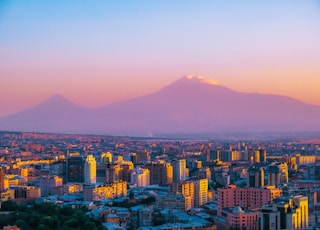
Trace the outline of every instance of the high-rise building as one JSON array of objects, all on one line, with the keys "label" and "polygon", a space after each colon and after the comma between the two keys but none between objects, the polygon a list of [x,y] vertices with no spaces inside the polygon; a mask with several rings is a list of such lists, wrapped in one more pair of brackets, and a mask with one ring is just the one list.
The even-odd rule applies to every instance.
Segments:
[{"label": "high-rise building", "polygon": [[253,167],[249,168],[247,175],[247,187],[254,187],[258,188],[262,186],[264,186],[264,172],[263,168],[262,168]]},{"label": "high-rise building", "polygon": [[207,203],[208,201],[208,180],[206,179],[201,179],[197,180],[194,180],[194,207],[199,207]]},{"label": "high-rise building", "polygon": [[105,183],[106,181],[106,171],[108,164],[99,162],[97,162],[96,167],[96,182],[99,183]]},{"label": "high-rise building", "polygon": [[119,181],[121,176],[120,173],[122,169],[121,169],[120,165],[116,164],[111,164],[113,165],[108,165],[106,169],[106,183],[110,183],[112,182]]},{"label": "high-rise building", "polygon": [[211,175],[211,171],[209,167],[205,167],[207,168],[200,168],[196,173],[196,175],[197,177],[202,179],[203,178],[209,179],[207,180],[210,181],[212,180]]},{"label": "high-rise building", "polygon": [[148,169],[144,169],[140,167],[138,167],[131,171],[131,182],[132,184],[136,184],[137,186],[142,187],[149,186],[150,184],[150,171]]},{"label": "high-rise building", "polygon": [[225,151],[221,152],[220,156],[220,160],[223,161],[227,162],[232,161],[237,161],[241,160],[241,156],[242,156],[241,152],[237,151],[233,151],[231,150],[229,151]]},{"label": "high-rise building", "polygon": [[194,207],[195,185],[194,181],[176,181],[178,182],[173,182],[173,183],[169,185],[169,193],[176,194],[181,194],[185,196],[190,196],[192,199],[191,204],[191,208],[193,208]]},{"label": "high-rise building", "polygon": [[281,184],[289,182],[288,181],[288,166],[286,163],[282,163],[280,164],[273,164],[268,166],[268,185],[272,185],[277,186]]},{"label": "high-rise building", "polygon": [[96,182],[96,161],[93,155],[88,155],[85,162],[84,169],[84,183],[89,184],[95,184]]},{"label": "high-rise building", "polygon": [[149,152],[145,150],[137,153],[137,159],[138,157],[137,162],[138,163],[146,163],[150,161],[150,152]]},{"label": "high-rise building", "polygon": [[262,207],[261,212],[261,218],[260,225],[261,229],[277,230],[278,229],[308,229],[309,225],[308,212],[308,197],[300,196],[295,196],[291,198],[287,197],[280,197],[274,200],[271,205],[267,205]]},{"label": "high-rise building", "polygon": [[218,160],[219,161],[220,160],[220,156],[221,152],[220,150],[210,150],[210,152],[209,156],[210,160]]},{"label": "high-rise building", "polygon": [[106,172],[106,182],[109,183],[116,181],[122,180],[123,181],[130,182],[131,180],[131,171],[133,170],[134,166],[132,162],[130,161],[118,161],[117,163],[109,165],[110,164],[107,165]]},{"label": "high-rise building", "polygon": [[260,162],[260,151],[258,150],[254,152],[254,161],[258,163]]},{"label": "high-rise building", "polygon": [[168,185],[172,183],[173,179],[173,171],[172,166],[170,163],[166,163],[163,161],[158,161],[160,162],[155,162],[147,163],[144,167],[150,170],[150,184],[153,185],[155,184],[160,185]]},{"label": "high-rise building", "polygon": [[177,160],[173,160],[171,163],[173,170],[173,181],[178,181],[182,180],[182,181],[186,179],[187,168],[186,167],[186,160],[184,159],[175,159]]},{"label": "high-rise building", "polygon": [[261,149],[259,150],[260,154],[260,162],[266,162],[267,154],[265,149]]},{"label": "high-rise building", "polygon": [[66,163],[67,177],[67,182],[74,182],[83,183],[84,181],[84,162],[79,152],[71,152],[73,153],[68,152]]},{"label": "high-rise building", "polygon": [[0,191],[4,191],[5,190],[9,187],[9,183],[7,178],[5,176],[4,170],[1,166],[0,168]]},{"label": "high-rise building", "polygon": [[112,163],[112,153],[110,152],[103,152],[101,155],[101,163],[110,163],[108,164]]}]

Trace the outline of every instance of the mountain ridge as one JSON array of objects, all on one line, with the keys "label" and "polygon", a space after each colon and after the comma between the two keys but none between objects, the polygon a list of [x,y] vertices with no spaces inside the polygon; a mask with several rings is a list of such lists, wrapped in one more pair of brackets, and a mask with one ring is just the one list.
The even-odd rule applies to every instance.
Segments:
[{"label": "mountain ridge", "polygon": [[164,133],[197,133],[251,131],[255,132],[292,131],[320,131],[320,106],[307,104],[290,97],[270,94],[248,93],[238,92],[221,85],[215,81],[206,79],[198,76],[194,77],[186,76],[178,80],[156,92],[148,95],[96,108],[89,108],[77,105],[60,95],[54,95],[37,106],[7,117],[0,118],[0,130],[15,131],[37,131],[88,134],[100,134],[142,136],[147,136]]}]

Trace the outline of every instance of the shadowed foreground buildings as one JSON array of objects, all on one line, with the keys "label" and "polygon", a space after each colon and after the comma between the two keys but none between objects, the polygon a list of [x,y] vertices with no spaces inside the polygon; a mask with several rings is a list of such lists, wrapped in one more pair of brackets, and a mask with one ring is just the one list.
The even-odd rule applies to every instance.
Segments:
[{"label": "shadowed foreground buildings", "polygon": [[263,206],[261,212],[261,220],[260,225],[261,229],[266,230],[291,229],[306,229],[309,227],[308,222],[308,197],[298,196],[290,198],[284,197],[280,197],[273,200],[272,204],[267,206]]}]

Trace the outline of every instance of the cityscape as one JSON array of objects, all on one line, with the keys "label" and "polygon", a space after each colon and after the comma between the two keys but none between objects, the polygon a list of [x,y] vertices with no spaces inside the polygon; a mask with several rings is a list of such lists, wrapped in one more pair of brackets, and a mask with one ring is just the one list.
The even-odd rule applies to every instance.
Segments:
[{"label": "cityscape", "polygon": [[[215,140],[140,138],[92,135],[77,135],[18,132],[0,132],[1,156],[0,187],[2,209],[9,207],[8,202],[15,202],[19,204],[40,204],[49,203],[58,207],[86,210],[85,215],[95,221],[93,228],[100,229],[308,229],[320,226],[320,145],[319,140],[292,138],[256,140]],[[31,225],[28,220],[20,220],[19,224],[27,229],[40,229],[41,223],[49,224],[48,220]],[[50,221],[50,228],[72,229],[72,223],[67,222],[61,227],[58,220],[54,226]],[[4,229],[19,229],[13,222],[10,227],[3,225]]]},{"label": "cityscape", "polygon": [[0,230],[274,230],[320,230],[320,83],[320,6],[318,0],[218,1],[206,0],[116,1],[56,0],[38,1],[0,0]]}]

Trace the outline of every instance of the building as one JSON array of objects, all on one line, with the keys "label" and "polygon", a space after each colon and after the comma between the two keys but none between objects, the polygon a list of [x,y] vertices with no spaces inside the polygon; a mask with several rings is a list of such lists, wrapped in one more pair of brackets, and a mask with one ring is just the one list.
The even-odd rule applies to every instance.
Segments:
[{"label": "building", "polygon": [[135,184],[140,187],[145,187],[150,185],[150,171],[147,169],[142,168],[140,167],[136,167],[131,173],[131,184]]},{"label": "building", "polygon": [[295,154],[296,159],[296,163],[299,165],[310,164],[312,164],[316,162],[316,156],[307,155]]},{"label": "building", "polygon": [[194,180],[194,207],[199,207],[207,203],[208,201],[208,180],[206,179],[201,179],[197,180]]},{"label": "building", "polygon": [[184,159],[175,159],[177,160],[172,160],[171,163],[173,170],[173,181],[185,180],[187,176],[186,160]]},{"label": "building", "polygon": [[267,157],[267,153],[265,149],[261,149],[259,150],[260,154],[260,162],[266,162]]},{"label": "building", "polygon": [[66,166],[66,161],[61,160],[53,162],[49,166],[49,175],[53,175],[58,176],[62,178],[64,183],[68,182],[67,181],[67,177],[66,172],[67,171]]},{"label": "building", "polygon": [[258,150],[256,151],[254,151],[254,162],[259,163],[260,163],[260,151]]},{"label": "building", "polygon": [[211,175],[211,171],[209,167],[204,167],[206,168],[199,168],[197,172],[196,170],[196,176],[199,178],[203,178],[203,179],[205,178],[209,180],[207,181],[211,181],[212,180]]},{"label": "building", "polygon": [[68,151],[66,163],[67,177],[67,182],[74,182],[83,183],[84,181],[84,163],[82,157],[79,152],[73,152],[71,153]]},{"label": "building", "polygon": [[20,198],[24,199],[28,199],[39,198],[41,197],[41,189],[37,187],[31,186],[12,186],[13,191],[14,189],[14,194],[15,200]]},{"label": "building", "polygon": [[210,152],[209,156],[210,160],[216,161],[220,161],[221,157],[220,159],[221,151],[219,150],[210,150]]},{"label": "building", "polygon": [[121,177],[121,170],[122,170],[120,165],[116,164],[111,164],[113,165],[107,165],[105,173],[106,174],[105,177],[105,182],[107,183],[111,183],[115,181],[119,181]]},{"label": "building", "polygon": [[274,186],[270,186],[259,188],[238,188],[234,185],[231,185],[227,188],[222,188],[218,189],[218,198],[217,196],[218,204],[218,215],[221,216],[222,210],[224,208],[234,208],[235,206],[239,206],[245,209],[253,209],[258,208],[269,203],[274,199],[282,195],[282,190],[277,188]]},{"label": "building", "polygon": [[0,200],[1,202],[10,200],[14,200],[15,198],[15,190],[11,189],[5,189],[7,190],[0,191]]},{"label": "building", "polygon": [[308,212],[308,197],[300,196],[296,196],[291,198],[285,197],[280,197],[274,200],[271,205],[263,206],[261,210],[261,215],[260,228],[268,230],[287,229],[308,229],[309,225]]},{"label": "building", "polygon": [[39,182],[39,186],[41,190],[41,196],[48,196],[53,194],[52,192],[54,187],[58,187],[63,185],[63,179],[57,176],[42,176],[44,177],[40,177]]},{"label": "building", "polygon": [[145,168],[149,169],[150,173],[150,185],[155,185],[153,184],[160,185],[168,185],[172,183],[173,181],[173,169],[171,164],[170,163],[166,163],[163,161],[158,161],[160,162],[155,162],[147,163],[145,166]]},{"label": "building", "polygon": [[138,210],[138,219],[139,227],[146,226],[152,226],[153,223],[152,222],[153,217],[152,213],[153,215],[153,210],[148,208],[143,208]]},{"label": "building", "polygon": [[215,223],[217,227],[218,230],[223,230],[227,229],[234,230],[232,229],[243,230],[258,230],[259,228],[259,215],[260,213],[258,211],[244,210],[239,206],[235,206],[234,208],[226,208],[222,209],[222,212],[221,216],[215,216]]},{"label": "building", "polygon": [[222,172],[220,173],[216,173],[215,178],[216,183],[223,187],[228,187],[230,184],[230,176],[228,172]]},{"label": "building", "polygon": [[268,166],[268,185],[278,186],[278,185],[282,184],[287,183],[289,178],[288,175],[288,165],[285,163],[282,163],[278,164],[273,164]]},{"label": "building", "polygon": [[264,172],[263,168],[262,168],[253,167],[249,168],[247,175],[247,187],[254,187],[258,188],[262,186],[264,186]]},{"label": "building", "polygon": [[223,161],[228,162],[233,161],[237,161],[241,160],[241,152],[237,151],[222,151],[220,154],[220,160]]},{"label": "building", "polygon": [[133,163],[130,161],[125,161],[121,160],[123,161],[119,161],[114,164],[108,164],[106,170],[106,183],[112,183],[112,182],[121,180],[123,181],[130,182],[131,180],[131,173],[134,167]]},{"label": "building", "polygon": [[157,200],[157,204],[158,208],[163,209],[169,209],[174,210],[187,211],[191,209],[193,201],[191,196],[187,196],[180,194],[168,194],[168,195],[161,197],[160,196]]},{"label": "building", "polygon": [[85,162],[84,167],[84,183],[89,184],[95,184],[96,182],[96,161],[93,155],[88,155]]},{"label": "building", "polygon": [[92,185],[87,185],[83,187],[83,200],[86,201],[97,201],[110,198],[117,198],[127,196],[127,182],[123,181],[117,181],[119,182],[114,182],[110,184],[98,185],[100,186]]},{"label": "building", "polygon": [[3,230],[20,230],[20,228],[15,225],[11,226],[9,225],[7,226],[3,226]]},{"label": "building", "polygon": [[320,180],[320,164],[318,163],[310,165],[309,165],[307,169],[307,175],[306,179],[313,180]]},{"label": "building", "polygon": [[136,163],[142,164],[142,163],[144,164],[150,161],[150,152],[146,151],[145,149],[144,151],[140,151],[136,153]]},{"label": "building", "polygon": [[106,181],[106,171],[108,164],[104,163],[97,162],[96,165],[96,182],[99,183],[105,183]]},{"label": "building", "polygon": [[108,164],[112,163],[112,153],[110,152],[103,152],[101,155],[101,161],[99,162]]},{"label": "building", "polygon": [[181,194],[185,196],[190,196],[191,198],[191,208],[195,207],[194,206],[194,195],[195,185],[194,181],[176,181],[178,182],[173,182],[173,183],[169,185],[169,193],[174,194]]},{"label": "building", "polygon": [[4,170],[1,166],[0,168],[0,191],[2,191],[6,190],[9,186],[9,182],[7,178],[5,176]]}]

